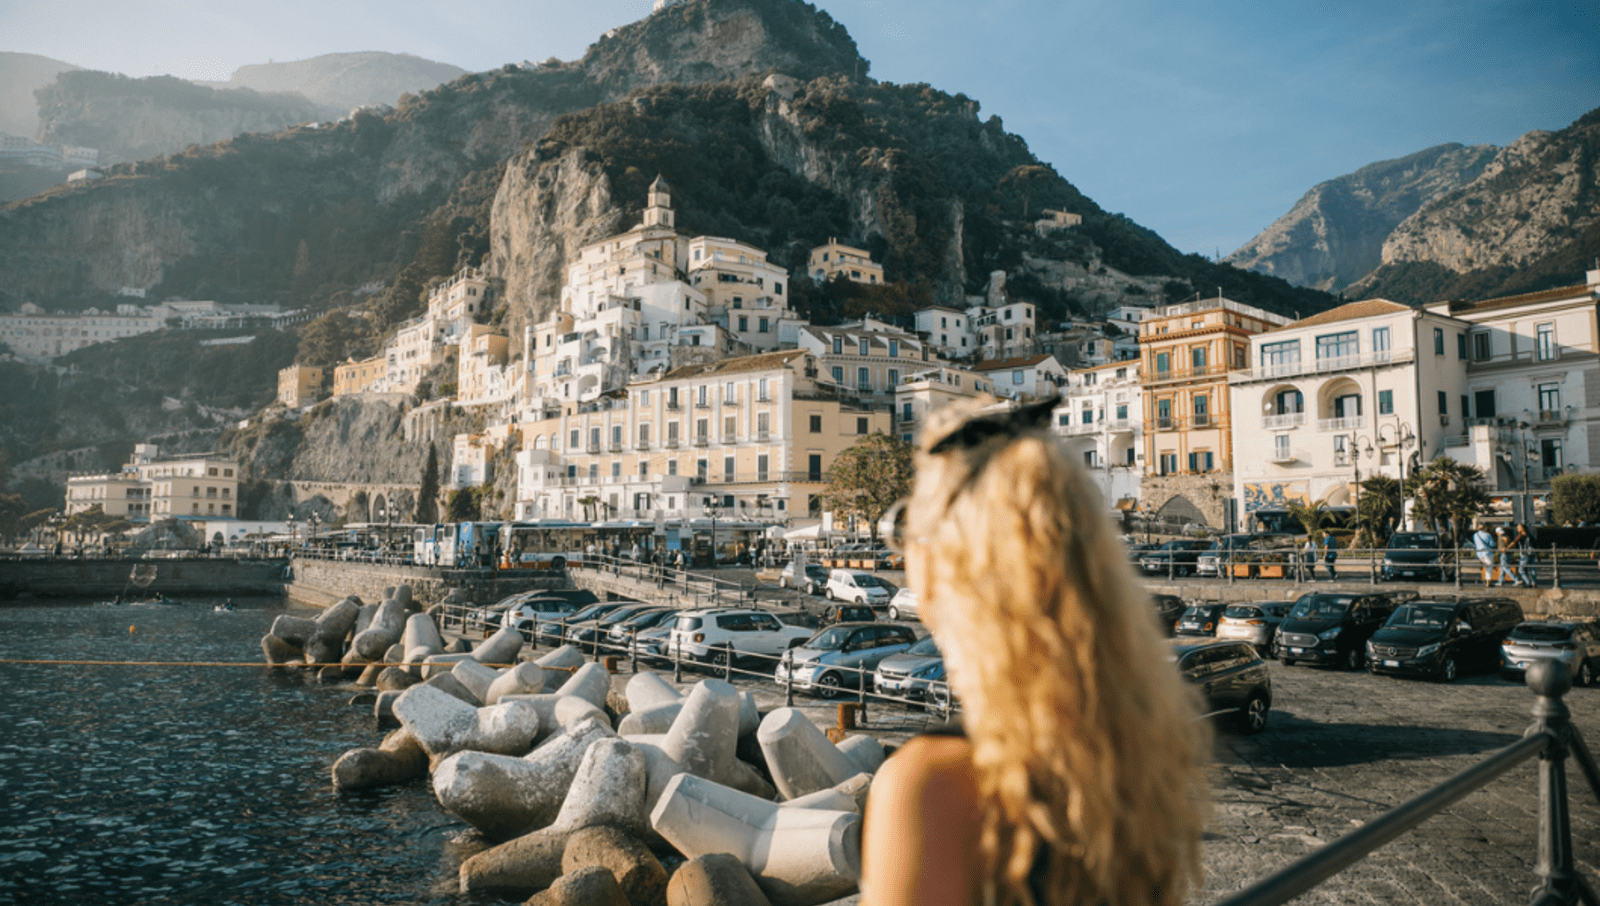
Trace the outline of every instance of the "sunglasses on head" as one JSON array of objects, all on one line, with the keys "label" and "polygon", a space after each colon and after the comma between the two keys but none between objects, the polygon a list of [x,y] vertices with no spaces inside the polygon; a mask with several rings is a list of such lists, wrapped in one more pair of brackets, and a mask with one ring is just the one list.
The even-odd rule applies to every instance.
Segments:
[{"label": "sunglasses on head", "polygon": [[[1010,410],[973,417],[929,447],[926,453],[933,455],[979,447],[996,438],[1017,436],[1029,430],[1048,425],[1051,413],[1061,403],[1058,395],[1040,401],[1026,404]],[[885,540],[888,546],[897,553],[904,553],[906,540],[905,529],[907,499],[903,499],[891,505],[880,521],[888,522],[890,527]]]}]

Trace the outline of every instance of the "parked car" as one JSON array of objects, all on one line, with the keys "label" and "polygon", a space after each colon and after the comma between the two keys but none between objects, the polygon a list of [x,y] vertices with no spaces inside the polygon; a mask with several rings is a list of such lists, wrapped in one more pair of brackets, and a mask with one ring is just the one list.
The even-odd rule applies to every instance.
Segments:
[{"label": "parked car", "polygon": [[1142,554],[1138,561],[1140,568],[1147,573],[1170,573],[1176,577],[1189,575],[1195,572],[1200,554],[1216,542],[1209,540],[1189,540],[1179,539],[1164,543],[1155,549]]},{"label": "parked car", "polygon": [[1293,535],[1282,533],[1242,533],[1222,537],[1209,549],[1202,552],[1196,561],[1196,575],[1222,577],[1227,575],[1227,565],[1231,563],[1247,564],[1260,562],[1264,551],[1285,551],[1294,539]]},{"label": "parked car", "polygon": [[1392,595],[1312,592],[1300,596],[1278,628],[1279,660],[1287,666],[1303,661],[1319,664],[1339,665],[1352,670],[1360,669],[1366,661],[1366,644],[1395,610],[1396,602]]},{"label": "parked car", "polygon": [[1249,734],[1259,733],[1266,729],[1272,702],[1270,670],[1253,645],[1242,641],[1189,642],[1174,641],[1172,648],[1177,667],[1186,680],[1198,687],[1204,697],[1208,715],[1230,714],[1235,716],[1242,731]]},{"label": "parked car", "polygon": [[568,622],[566,637],[566,643],[586,649],[604,639],[611,628],[634,616],[660,609],[659,606],[646,603],[628,603],[589,620]]},{"label": "parked car", "polygon": [[764,664],[770,664],[787,650],[802,644],[812,635],[811,629],[785,624],[766,611],[738,608],[715,608],[680,613],[668,641],[671,650],[667,654],[720,667],[726,665],[730,647],[735,660],[760,655]]},{"label": "parked car", "polygon": [[1500,665],[1502,643],[1523,619],[1521,607],[1511,599],[1486,598],[1459,600],[1419,600],[1400,605],[1367,644],[1369,670],[1374,673],[1432,676],[1443,682],[1454,681],[1462,670],[1486,669]]},{"label": "parked car", "polygon": [[630,602],[596,602],[574,613],[553,619],[538,621],[535,633],[535,643],[540,646],[555,647],[564,644],[567,626],[597,618]]},{"label": "parked car", "polygon": [[1530,666],[1540,660],[1559,660],[1567,665],[1575,686],[1592,685],[1600,674],[1600,621],[1528,621],[1516,626],[1502,643],[1501,675],[1508,680],[1521,681]]},{"label": "parked car", "polygon": [[804,569],[804,579],[797,581],[795,575],[795,562],[791,560],[779,574],[778,583],[781,588],[795,588],[809,594],[817,594],[826,586],[830,571],[822,565],[808,563]]},{"label": "parked car", "polygon": [[1175,635],[1176,629],[1176,624],[1188,607],[1179,596],[1168,594],[1155,594],[1151,596],[1156,608],[1157,620],[1163,631],[1169,637]]},{"label": "parked car", "polygon": [[926,703],[931,684],[942,682],[945,678],[944,660],[933,637],[928,635],[903,652],[881,660],[873,677],[873,689],[877,694]]},{"label": "parked car", "polygon": [[1400,578],[1446,581],[1453,577],[1452,566],[1447,566],[1447,560],[1454,562],[1453,550],[1447,559],[1444,550],[1450,543],[1436,532],[1396,532],[1390,538],[1381,563],[1380,576],[1383,581],[1392,581]]},{"label": "parked car", "polygon": [[908,650],[918,639],[910,627],[892,623],[845,623],[824,629],[785,655],[778,665],[774,677],[780,685],[791,681],[796,690],[807,692],[813,691],[825,698],[833,698],[845,687],[858,688],[885,657]]},{"label": "parked car", "polygon": [[512,626],[528,641],[534,641],[536,627],[540,622],[566,620],[576,614],[583,607],[568,600],[555,598],[539,598],[522,603],[508,610],[502,617],[502,621]]},{"label": "parked car", "polygon": [[1216,577],[1224,575],[1223,564],[1229,554],[1244,550],[1254,536],[1250,534],[1234,534],[1221,537],[1208,549],[1201,552],[1196,561],[1195,575]]},{"label": "parked car", "polygon": [[1200,636],[1211,637],[1215,636],[1220,619],[1226,608],[1224,603],[1204,603],[1187,606],[1176,622],[1175,629],[1175,636],[1191,637]]},{"label": "parked car", "polygon": [[835,603],[826,607],[819,618],[819,625],[825,626],[845,622],[871,622],[876,621],[876,613],[870,606],[862,604],[841,604]]},{"label": "parked car", "polygon": [[1148,553],[1157,549],[1161,545],[1154,543],[1131,543],[1126,546],[1129,557],[1129,562],[1137,568],[1139,566],[1141,557]]},{"label": "parked car", "polygon": [[900,588],[890,600],[887,612],[888,618],[892,621],[907,619],[920,619],[916,592],[909,588]]},{"label": "parked car", "polygon": [[857,570],[843,569],[835,569],[830,572],[824,591],[825,596],[830,600],[842,600],[877,607],[885,606],[889,603],[892,593],[887,584],[870,573]]},{"label": "parked car", "polygon": [[680,611],[669,608],[658,608],[637,613],[622,621],[611,625],[607,632],[606,641],[615,650],[630,651],[633,642],[640,632],[673,622]]},{"label": "parked car", "polygon": [[1255,646],[1263,655],[1276,656],[1278,628],[1293,605],[1288,600],[1231,605],[1226,608],[1218,625],[1216,634],[1219,639],[1229,639],[1245,641]]}]

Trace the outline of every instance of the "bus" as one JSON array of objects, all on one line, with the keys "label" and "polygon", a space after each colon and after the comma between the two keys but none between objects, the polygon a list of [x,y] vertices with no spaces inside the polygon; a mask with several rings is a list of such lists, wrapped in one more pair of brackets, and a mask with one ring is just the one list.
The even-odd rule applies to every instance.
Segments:
[{"label": "bus", "polygon": [[[709,566],[713,555],[710,520],[696,519],[686,525],[676,521],[658,526],[653,522],[631,521],[596,523],[553,520],[522,522],[467,522],[415,527],[412,556],[419,565],[458,568],[537,569],[563,569],[570,563],[581,563],[590,549],[602,555],[630,556],[636,545],[642,555],[659,551],[675,553],[682,549],[693,567]],[[755,541],[765,535],[767,525],[719,520],[715,523],[717,562],[732,563],[747,555]]]},{"label": "bus", "polygon": [[[1265,534],[1305,535],[1305,528],[1285,507],[1265,507],[1253,511],[1249,515],[1251,532]],[[1346,505],[1325,507],[1323,529],[1341,534],[1353,533],[1356,529],[1356,507]]]}]

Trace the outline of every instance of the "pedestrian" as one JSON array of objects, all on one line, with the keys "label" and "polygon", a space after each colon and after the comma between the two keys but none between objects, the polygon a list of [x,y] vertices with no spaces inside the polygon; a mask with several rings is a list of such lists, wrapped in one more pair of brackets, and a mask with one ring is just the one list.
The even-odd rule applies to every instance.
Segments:
[{"label": "pedestrian", "polygon": [[1313,535],[1309,534],[1302,550],[1303,569],[1305,573],[1305,581],[1316,582],[1315,568],[1317,545]]},{"label": "pedestrian", "polygon": [[1324,564],[1330,581],[1336,580],[1337,540],[1332,531],[1324,534]]},{"label": "pedestrian", "polygon": [[1512,543],[1517,551],[1519,582],[1523,587],[1533,587],[1537,584],[1536,561],[1536,554],[1531,537],[1528,533],[1526,524],[1518,523]]},{"label": "pedestrian", "polygon": [[630,552],[630,560],[637,562],[640,558],[640,548],[637,542],[634,542],[631,547]]},{"label": "pedestrian", "polygon": [[1495,547],[1495,541],[1493,536],[1488,530],[1481,522],[1471,538],[1475,554],[1481,565],[1481,572],[1483,584],[1487,586],[1490,580],[1490,574],[1493,564],[1493,554]]},{"label": "pedestrian", "polygon": [[1513,547],[1510,535],[1505,526],[1497,526],[1495,530],[1496,558],[1498,573],[1495,583],[1497,587],[1503,587],[1509,575],[1514,585],[1521,585],[1521,579],[1512,569],[1510,562]]},{"label": "pedestrian", "polygon": [[910,586],[922,601],[920,614],[944,654],[950,685],[964,705],[962,726],[911,738],[876,773],[863,822],[861,896],[874,906],[948,903],[1136,903],[1177,906],[1195,892],[1208,798],[1204,787],[1208,732],[1149,615],[1152,604],[1118,553],[1112,524],[1099,509],[1093,483],[1048,428],[1053,399],[995,416],[964,405],[965,422],[946,408],[924,432],[911,499],[897,508],[893,546],[905,555]]},{"label": "pedestrian", "polygon": [[676,553],[674,564],[676,570],[680,572],[684,570],[686,562],[684,552],[680,547]]}]

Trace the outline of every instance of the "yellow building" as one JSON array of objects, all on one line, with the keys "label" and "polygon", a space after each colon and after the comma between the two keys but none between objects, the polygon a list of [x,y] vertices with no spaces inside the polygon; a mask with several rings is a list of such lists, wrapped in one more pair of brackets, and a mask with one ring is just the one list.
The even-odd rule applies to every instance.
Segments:
[{"label": "yellow building", "polygon": [[235,462],[222,454],[207,453],[161,458],[157,445],[138,444],[129,463],[117,474],[73,476],[67,480],[68,515],[100,505],[106,513],[135,520],[201,516],[235,518],[237,514],[238,467]]},{"label": "yellow building", "polygon": [[468,405],[500,401],[509,397],[505,369],[508,358],[509,338],[492,332],[487,325],[471,324],[462,338],[460,358],[458,362],[457,399],[461,404]]},{"label": "yellow building", "polygon": [[299,408],[314,404],[318,399],[326,372],[320,368],[301,365],[293,365],[278,372],[278,401],[288,408]]},{"label": "yellow building", "polygon": [[872,261],[868,251],[839,243],[834,237],[828,243],[814,248],[811,252],[808,264],[808,272],[815,280],[824,281],[839,276],[863,284],[878,285],[884,283],[884,274],[882,266]]},{"label": "yellow building", "polygon": [[384,387],[386,368],[386,361],[383,354],[360,362],[351,360],[334,368],[333,395],[338,396],[381,391]]},{"label": "yellow building", "polygon": [[988,402],[996,401],[993,382],[987,377],[967,370],[944,365],[936,365],[923,370],[910,373],[894,389],[896,429],[903,441],[913,444],[932,412],[958,401],[972,399]]},{"label": "yellow building", "polygon": [[587,513],[609,519],[700,518],[714,510],[726,518],[779,519],[819,514],[825,474],[837,455],[867,434],[892,430],[889,410],[866,411],[853,406],[829,382],[819,381],[816,357],[802,350],[788,350],[683,367],[639,381],[593,402],[566,406],[552,417],[524,424],[516,512],[517,519],[584,518]]},{"label": "yellow building", "polygon": [[76,475],[68,478],[66,500],[66,515],[72,515],[99,506],[108,515],[135,521],[148,521],[150,509],[150,488],[135,473],[124,471],[114,473]]},{"label": "yellow building", "polygon": [[1140,323],[1145,475],[1141,487],[1142,506],[1148,512],[1222,529],[1231,528],[1233,475],[1232,419],[1228,378],[1229,370],[1248,368],[1249,336],[1290,323],[1288,318],[1220,297],[1158,308]]}]

